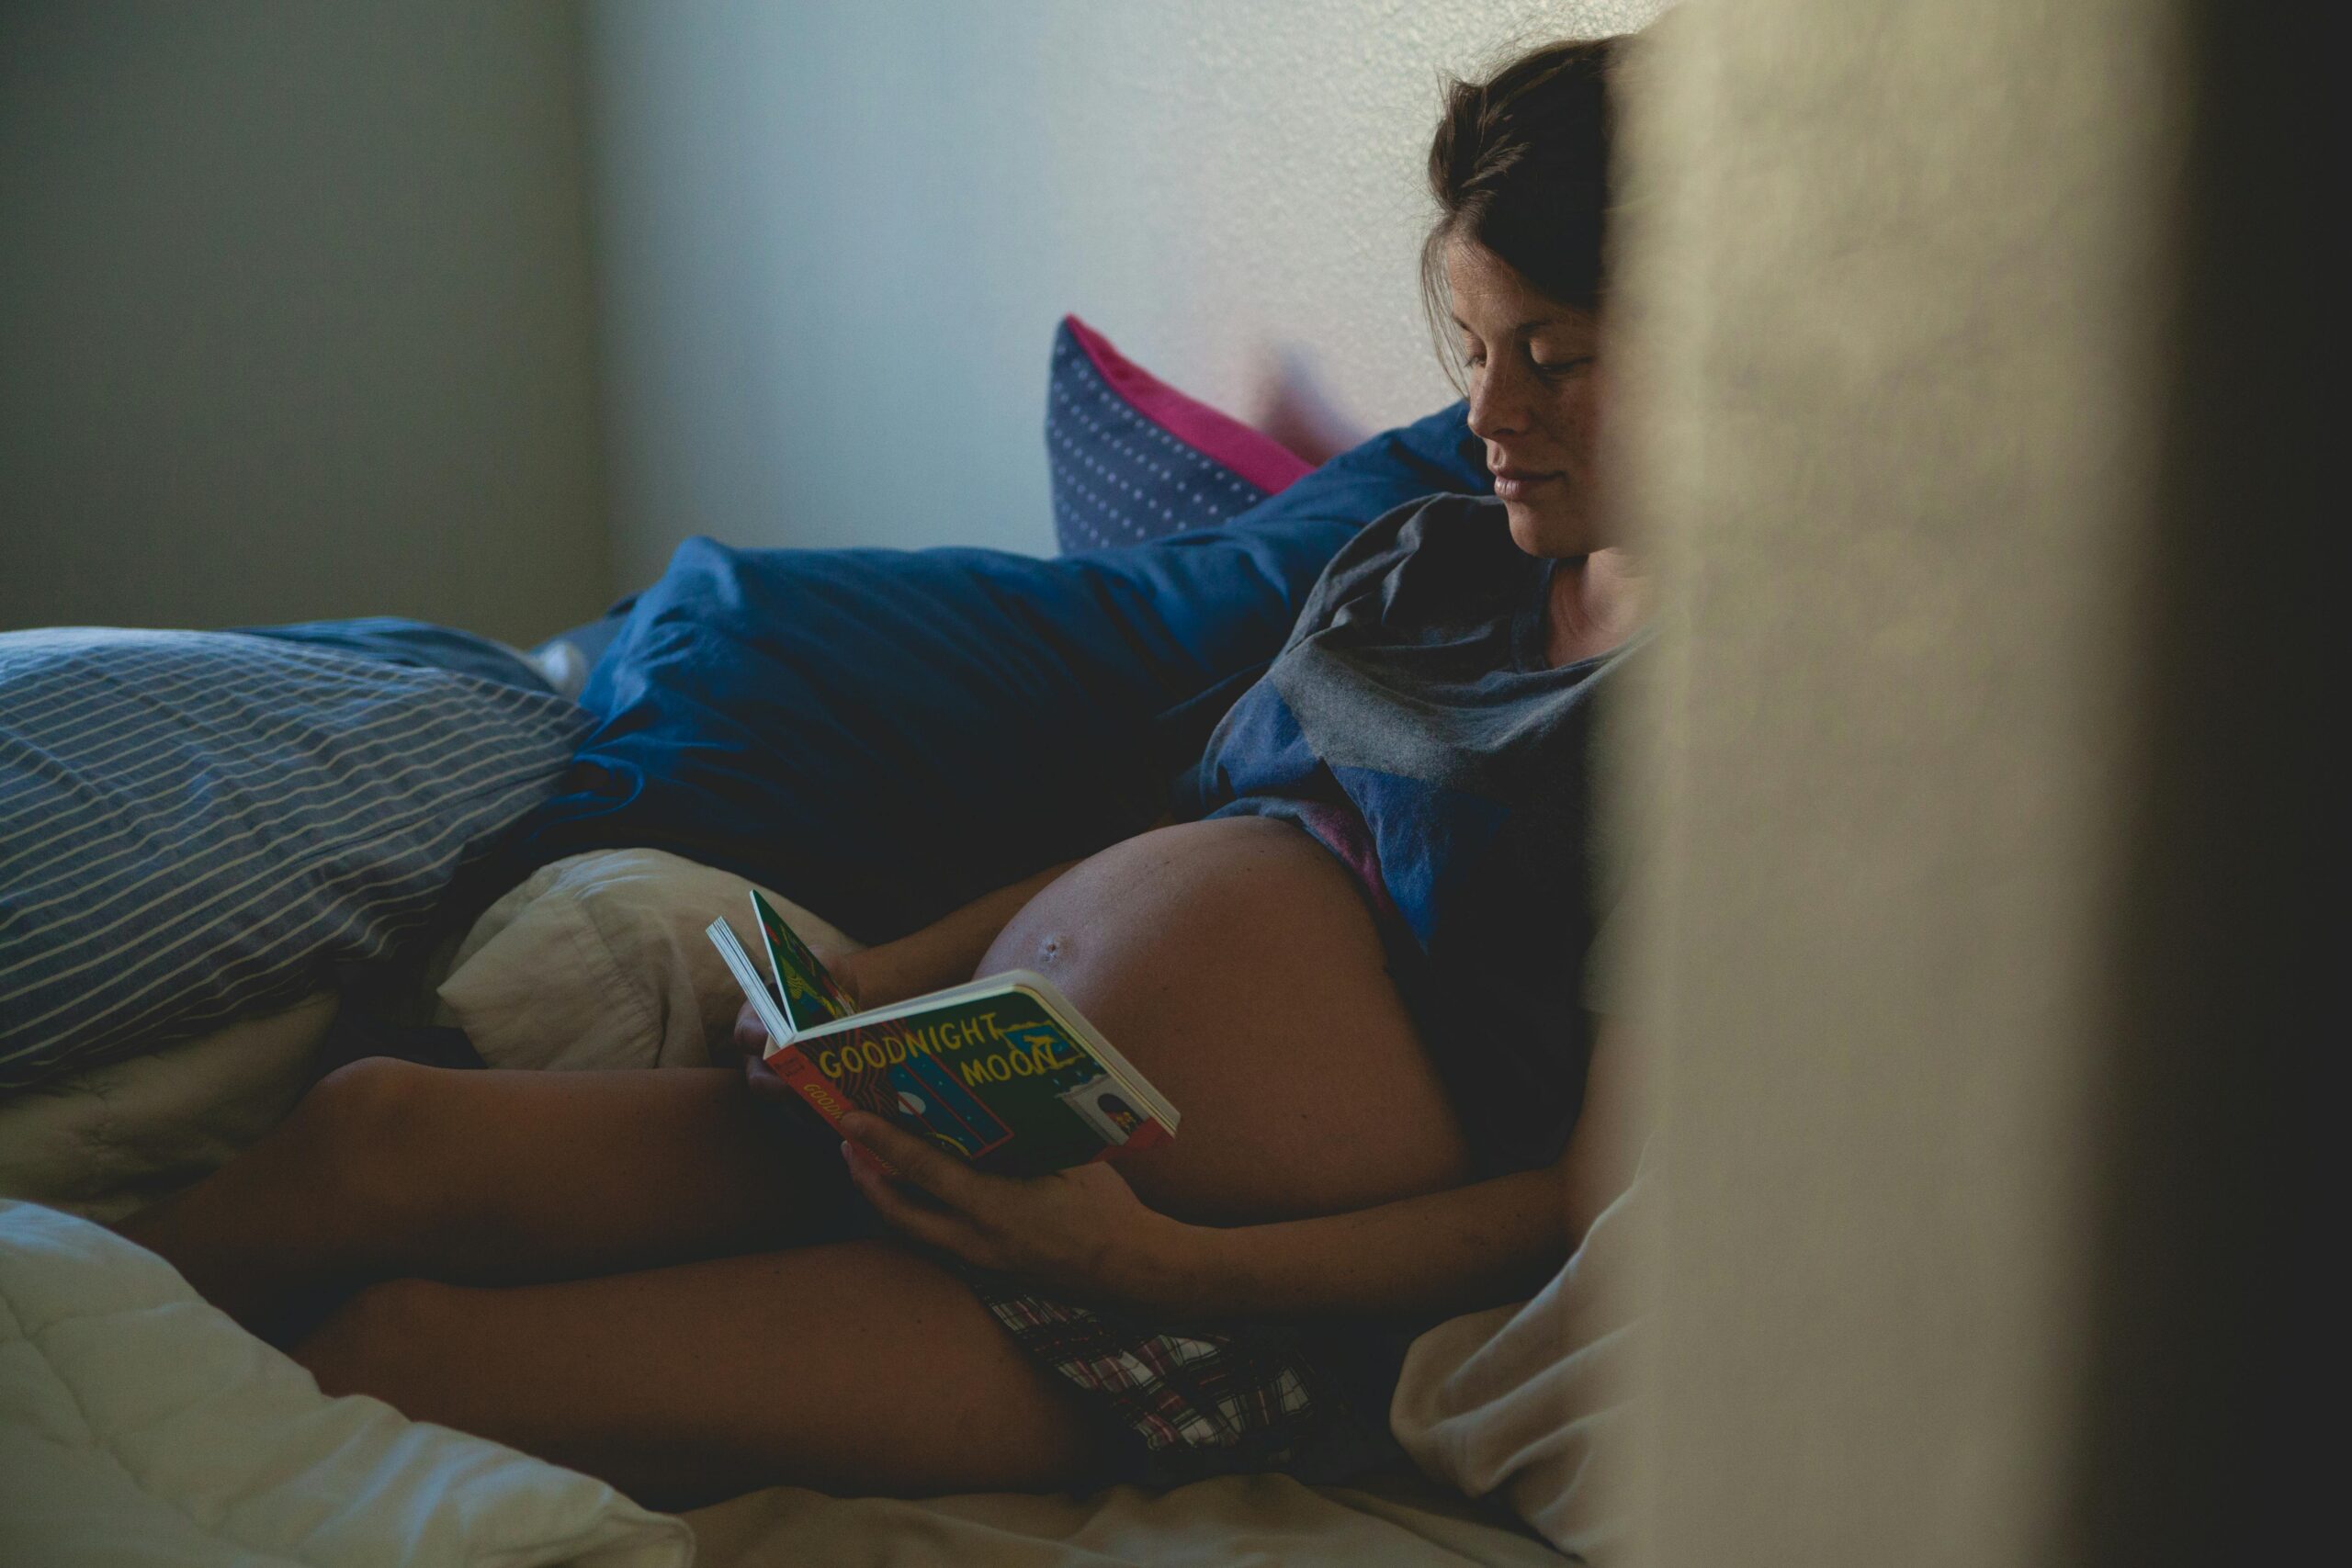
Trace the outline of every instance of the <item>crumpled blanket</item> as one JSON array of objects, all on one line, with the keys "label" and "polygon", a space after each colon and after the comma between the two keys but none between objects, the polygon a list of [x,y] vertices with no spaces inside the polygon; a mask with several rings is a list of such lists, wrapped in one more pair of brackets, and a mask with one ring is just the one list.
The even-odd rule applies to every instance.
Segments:
[{"label": "crumpled blanket", "polygon": [[1658,1178],[1648,1169],[1647,1155],[1634,1181],[1596,1220],[1568,1264],[1531,1301],[1453,1319],[1418,1338],[1408,1356],[1390,1414],[1395,1436],[1426,1474],[1472,1497],[1498,1497],[1564,1551],[1594,1564],[1615,1561],[1626,1544],[1637,1414],[1634,1404],[1645,1347],[1645,1308],[1655,1300],[1648,1245]]},{"label": "crumpled blanket", "polygon": [[164,1260],[92,1223],[37,1205],[0,1200],[0,1562],[66,1568],[156,1564],[362,1565],[408,1563],[685,1568],[694,1548],[684,1522],[639,1508],[602,1483],[447,1428],[410,1421],[373,1398],[323,1396],[308,1372],[206,1304]]}]

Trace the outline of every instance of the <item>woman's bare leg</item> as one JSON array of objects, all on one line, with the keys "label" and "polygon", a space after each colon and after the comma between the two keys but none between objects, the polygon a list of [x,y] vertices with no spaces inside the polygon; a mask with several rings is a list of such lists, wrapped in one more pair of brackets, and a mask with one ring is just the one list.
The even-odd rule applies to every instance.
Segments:
[{"label": "woman's bare leg", "polygon": [[170,1260],[201,1293],[265,1337],[289,1338],[341,1296],[372,1281],[411,1276],[481,1284],[571,1278],[795,1244],[814,1235],[810,1217],[794,1206],[794,1166],[775,1126],[759,1116],[737,1073],[724,1069],[591,1072],[457,1071],[378,1059],[357,1062],[322,1079],[282,1124],[187,1191],[130,1218],[122,1233]]},{"label": "woman's bare leg", "polygon": [[652,1506],[684,1507],[781,1482],[846,1495],[925,1495],[955,1491],[1062,1488],[1078,1478],[1096,1440],[1072,1391],[1029,1360],[957,1277],[890,1242],[857,1242],[711,1260],[599,1279],[525,1287],[471,1288],[401,1280],[363,1291],[294,1350],[328,1393],[373,1393],[409,1416],[481,1435],[598,1476]]}]

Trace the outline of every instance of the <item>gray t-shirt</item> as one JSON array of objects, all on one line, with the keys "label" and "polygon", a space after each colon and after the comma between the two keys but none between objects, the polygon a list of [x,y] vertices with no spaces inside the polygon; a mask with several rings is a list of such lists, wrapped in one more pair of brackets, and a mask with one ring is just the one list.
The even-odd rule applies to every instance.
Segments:
[{"label": "gray t-shirt", "polygon": [[1634,648],[1555,668],[1546,663],[1544,603],[1555,562],[1524,554],[1511,540],[1500,502],[1442,495],[1402,508],[1368,525],[1326,568],[1280,657],[1218,725],[1193,784],[1204,815],[1272,815],[1296,822],[1355,871],[1385,933],[1393,972],[1486,1173],[1529,1168],[1556,1156],[1577,1114],[1589,1044],[1582,972],[1607,886],[1592,830],[1591,743],[1597,707]]}]

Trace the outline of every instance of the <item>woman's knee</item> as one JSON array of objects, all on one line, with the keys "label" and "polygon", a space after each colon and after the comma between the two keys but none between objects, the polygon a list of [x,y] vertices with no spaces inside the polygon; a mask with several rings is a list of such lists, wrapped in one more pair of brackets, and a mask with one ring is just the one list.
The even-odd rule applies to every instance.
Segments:
[{"label": "woman's knee", "polygon": [[361,1393],[381,1399],[413,1418],[432,1419],[441,1415],[429,1382],[430,1372],[446,1359],[447,1347],[459,1329],[467,1290],[422,1280],[400,1279],[368,1286],[345,1300],[289,1351],[293,1359],[311,1373],[322,1393],[334,1396]]},{"label": "woman's knee", "polygon": [[311,1145],[309,1161],[333,1201],[378,1224],[434,1208],[440,1176],[450,1168],[449,1153],[464,1136],[451,1080],[456,1072],[389,1058],[363,1058],[331,1072],[311,1089],[297,1110],[300,1134]]}]

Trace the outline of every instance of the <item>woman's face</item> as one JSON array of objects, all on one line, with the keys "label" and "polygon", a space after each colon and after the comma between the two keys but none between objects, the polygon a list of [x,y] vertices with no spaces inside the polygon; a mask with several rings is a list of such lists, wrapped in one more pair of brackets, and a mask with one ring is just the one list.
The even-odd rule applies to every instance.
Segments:
[{"label": "woman's face", "polygon": [[1598,322],[1593,313],[1544,297],[1493,252],[1458,238],[1447,246],[1446,269],[1453,313],[1469,379],[1469,427],[1481,440],[1516,544],[1530,554],[1545,557],[1579,557],[1609,546],[1597,492],[1595,461],[1602,389],[1597,367]]}]

